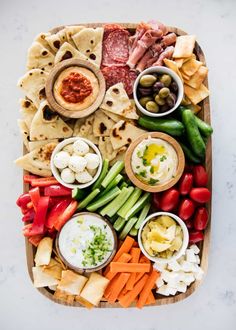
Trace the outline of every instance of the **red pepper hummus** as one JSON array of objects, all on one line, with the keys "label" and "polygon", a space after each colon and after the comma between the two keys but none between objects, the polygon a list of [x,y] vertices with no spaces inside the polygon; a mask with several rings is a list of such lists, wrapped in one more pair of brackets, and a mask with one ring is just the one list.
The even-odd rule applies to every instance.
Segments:
[{"label": "red pepper hummus", "polygon": [[57,102],[64,108],[68,110],[83,110],[87,108],[92,105],[95,101],[98,95],[99,91],[99,85],[98,80],[92,71],[82,67],[77,66],[73,66],[66,69],[59,75],[55,83],[53,88],[54,96]]}]

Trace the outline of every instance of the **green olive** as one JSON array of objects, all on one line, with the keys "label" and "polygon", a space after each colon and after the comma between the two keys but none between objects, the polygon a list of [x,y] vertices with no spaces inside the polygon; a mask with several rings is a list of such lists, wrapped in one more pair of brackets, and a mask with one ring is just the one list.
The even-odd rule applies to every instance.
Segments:
[{"label": "green olive", "polygon": [[159,111],[159,107],[158,104],[153,101],[150,101],[146,103],[146,109],[151,112],[157,112]]},{"label": "green olive", "polygon": [[165,87],[169,87],[172,81],[172,78],[167,74],[163,74],[160,78],[160,82],[161,82],[163,83]]},{"label": "green olive", "polygon": [[165,104],[165,100],[158,95],[156,95],[155,98],[155,102],[159,105],[161,106]]},{"label": "green olive", "polygon": [[161,97],[159,98],[166,98],[170,93],[170,92],[169,88],[165,87],[163,87],[159,92],[159,94],[157,94]]},{"label": "green olive", "polygon": [[150,101],[153,101],[153,98],[150,96],[145,96],[147,97],[143,97],[139,99],[139,103],[145,108],[146,107],[146,103]]},{"label": "green olive", "polygon": [[144,75],[141,77],[139,82],[142,87],[150,87],[156,82],[157,78],[153,75],[147,75],[149,74],[145,75]]}]

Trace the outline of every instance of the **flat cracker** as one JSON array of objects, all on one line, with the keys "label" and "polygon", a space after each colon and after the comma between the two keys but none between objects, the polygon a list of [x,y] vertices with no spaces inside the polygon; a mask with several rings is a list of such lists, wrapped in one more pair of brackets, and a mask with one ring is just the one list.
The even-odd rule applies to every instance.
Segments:
[{"label": "flat cracker", "polygon": [[176,62],[172,60],[166,59],[163,60],[166,66],[167,67],[172,70],[179,76],[183,83],[183,78],[179,69]]},{"label": "flat cracker", "polygon": [[50,263],[51,255],[52,251],[53,239],[49,237],[44,237],[39,243],[35,256],[34,260],[36,266],[48,265]]},{"label": "flat cracker", "polygon": [[188,85],[193,88],[198,89],[199,89],[201,85],[205,79],[208,73],[208,68],[204,66],[201,66],[198,70],[186,83]]},{"label": "flat cracker", "polygon": [[196,39],[196,36],[194,35],[183,35],[185,36],[181,36],[177,37],[177,38],[173,55],[173,58],[187,58],[191,56],[192,55]]},{"label": "flat cracker", "polygon": [[195,106],[197,104],[200,102],[204,99],[209,96],[209,91],[206,86],[205,87],[202,83],[199,89],[195,89],[187,85],[184,85],[184,91],[187,96]]},{"label": "flat cracker", "polygon": [[195,74],[199,69],[202,65],[203,63],[192,58],[191,59],[187,61],[182,65],[181,70],[185,75],[191,76]]}]

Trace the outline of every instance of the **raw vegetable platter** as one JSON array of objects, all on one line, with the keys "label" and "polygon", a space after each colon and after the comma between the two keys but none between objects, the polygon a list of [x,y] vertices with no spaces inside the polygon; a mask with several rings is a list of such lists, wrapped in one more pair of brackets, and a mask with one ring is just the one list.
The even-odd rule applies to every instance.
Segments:
[{"label": "raw vegetable platter", "polygon": [[[202,280],[202,274],[207,272],[211,210],[211,177],[212,173],[210,112],[207,73],[204,54],[197,42],[195,36],[189,36],[189,43],[183,40],[178,41],[178,37],[187,35],[182,30],[164,25],[153,20],[148,23],[132,24],[107,24],[97,23],[59,27],[37,36],[28,52],[27,61],[27,73],[20,80],[18,84],[23,90],[25,98],[20,100],[22,119],[18,121],[24,143],[24,155],[15,162],[24,169],[23,195],[17,200],[17,205],[22,209],[27,260],[29,274],[35,286],[44,295],[55,302],[66,305],[91,308],[95,306],[103,308],[140,307],[167,304],[179,301],[191,295],[198,287]],[[131,144],[142,134],[155,131],[170,135],[183,147],[185,156],[185,169],[181,176],[173,186],[164,191],[151,192],[143,191],[133,183],[126,171],[126,156]],[[106,83],[103,102],[95,111],[82,118],[58,115],[56,123],[41,132],[41,128],[54,118],[55,113],[46,88],[48,76],[59,64],[70,60],[88,61],[88,67],[93,66],[102,72]],[[68,265],[58,251],[56,243],[60,231],[73,215],[82,212],[92,212],[106,219],[114,230],[118,239],[113,248],[113,255],[102,269],[91,271],[77,271]],[[159,211],[171,212],[183,220],[189,232],[190,241],[186,251],[176,263],[169,264],[155,263],[144,256],[138,241],[138,232],[145,217]],[[98,147],[103,159],[103,167],[97,180],[85,189],[76,188],[72,189],[62,183],[51,171],[50,162],[56,146],[72,136],[88,139]],[[138,76],[144,70],[155,66],[167,67],[180,76],[184,89],[184,94],[179,107],[169,115],[159,117],[147,116],[139,111],[133,100],[133,85]],[[199,143],[191,135],[191,128],[187,127],[189,119],[183,120],[185,110],[202,120],[195,129],[204,142],[204,155],[196,154]],[[163,129],[160,125],[156,125],[157,129],[149,129],[151,123],[160,120],[173,120],[183,123],[184,133],[171,134],[173,127]],[[109,112],[109,91],[115,84],[122,95],[122,102],[132,102],[127,106],[118,104],[119,100],[113,99],[116,107]],[[147,95],[157,108],[149,112],[163,113],[170,109],[155,101],[158,93]],[[52,219],[52,211],[64,200],[64,217]],[[144,37],[151,31],[157,31],[161,34],[149,45]],[[113,133],[125,123],[125,134],[118,137]],[[89,287],[89,283],[101,296],[90,300],[89,293],[93,296],[93,290]],[[117,199],[123,189],[130,189],[130,193],[123,194],[124,201]],[[143,45],[145,49],[137,60],[134,55],[135,49],[139,52]],[[113,192],[115,197],[104,204],[104,197]],[[176,274],[183,277],[173,284],[173,278]],[[133,198],[134,204],[127,203],[136,191],[137,198]],[[96,128],[94,117],[96,113],[100,131]],[[159,182],[151,180],[149,185],[153,187]],[[154,75],[155,79],[162,81],[162,76]],[[179,89],[172,99],[175,104]],[[130,209],[134,211],[128,217],[127,213]],[[78,179],[71,184],[84,182]],[[138,101],[143,97],[138,91]],[[92,275],[101,276],[94,280]],[[105,110],[103,116],[98,112]],[[146,270],[144,263],[149,265]],[[29,80],[35,75],[35,80]],[[130,269],[136,267],[136,272]],[[94,48],[90,45],[95,42]]]}]

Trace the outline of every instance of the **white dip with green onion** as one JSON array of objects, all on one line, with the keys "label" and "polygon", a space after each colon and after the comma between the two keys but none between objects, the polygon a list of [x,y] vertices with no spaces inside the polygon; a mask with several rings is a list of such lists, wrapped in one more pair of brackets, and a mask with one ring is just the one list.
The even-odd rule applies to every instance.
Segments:
[{"label": "white dip with green onion", "polygon": [[167,182],[175,177],[178,164],[178,157],[176,152],[174,148],[167,142],[162,139],[149,137],[137,145],[133,152],[131,162],[133,171],[137,178],[147,184],[154,185],[162,184]]},{"label": "white dip with green onion", "polygon": [[114,238],[110,227],[100,218],[93,214],[84,214],[73,218],[64,225],[60,233],[58,241],[60,253],[72,266],[79,268],[94,268],[104,263],[112,253],[114,245]]}]

